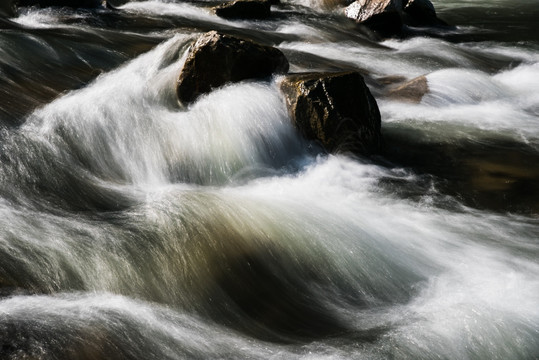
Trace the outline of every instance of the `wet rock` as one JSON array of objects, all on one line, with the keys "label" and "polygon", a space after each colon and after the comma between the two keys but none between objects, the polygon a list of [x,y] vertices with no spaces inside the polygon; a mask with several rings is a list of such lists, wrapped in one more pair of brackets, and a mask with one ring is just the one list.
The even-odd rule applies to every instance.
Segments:
[{"label": "wet rock", "polygon": [[396,88],[389,91],[388,96],[394,99],[400,100],[408,102],[417,103],[421,102],[423,96],[429,92],[428,79],[424,76],[420,76],[409,81],[401,85]]},{"label": "wet rock", "polygon": [[447,26],[448,24],[442,20],[438,18],[433,4],[428,0],[405,0],[403,10],[403,17],[404,21],[407,25],[416,26]]},{"label": "wet rock", "polygon": [[345,8],[345,15],[354,20],[359,24],[363,25],[377,33],[383,37],[387,37],[395,35],[403,35],[403,25],[408,25],[414,27],[448,27],[447,23],[437,17],[435,9],[432,3],[428,0],[357,0]]},{"label": "wet rock", "polygon": [[[387,145],[384,150],[384,157],[397,166],[411,168],[416,173],[429,179],[423,191],[405,195],[419,200],[434,186],[440,193],[454,198],[458,207],[462,205],[503,213],[512,212],[538,217],[539,211],[539,152],[530,146],[519,142],[498,137],[471,138],[451,139],[444,141],[433,139],[432,131],[413,130],[389,126],[384,129],[384,138]],[[448,199],[444,197],[441,201],[448,207]]]},{"label": "wet rock", "polygon": [[356,22],[366,26],[373,30],[378,32],[385,36],[398,33],[402,30],[402,19],[401,21],[402,4],[401,0],[357,0],[345,8],[345,15],[349,18],[355,20]]},{"label": "wet rock", "polygon": [[211,31],[201,36],[190,50],[187,59],[178,79],[177,86],[177,93],[179,101],[184,104],[194,101],[201,95],[209,92],[229,82],[237,82],[248,79],[266,78],[275,73],[287,73],[289,65],[287,59],[281,51],[275,48],[258,44],[251,41]]},{"label": "wet rock", "polygon": [[263,19],[268,18],[271,14],[271,9],[270,11],[271,4],[269,0],[236,0],[234,1],[228,2],[213,8],[215,12],[219,17],[231,19]]},{"label": "wet rock", "polygon": [[295,126],[306,138],[317,141],[329,152],[351,152],[355,154],[371,154],[380,151],[382,142],[380,113],[376,102],[365,83],[362,76],[357,72],[342,72],[340,73],[310,73],[289,75],[281,83],[281,90],[283,91],[292,120]]},{"label": "wet rock", "polygon": [[364,22],[375,17],[383,15],[390,13],[399,13],[402,8],[402,2],[399,0],[356,0],[345,9],[346,16],[358,22]]}]

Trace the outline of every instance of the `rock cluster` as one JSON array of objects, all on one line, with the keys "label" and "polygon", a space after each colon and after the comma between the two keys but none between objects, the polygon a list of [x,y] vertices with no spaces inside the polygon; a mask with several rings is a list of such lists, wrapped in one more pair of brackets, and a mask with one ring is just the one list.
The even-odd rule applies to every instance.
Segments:
[{"label": "rock cluster", "polygon": [[[357,72],[343,72],[341,73],[312,73],[287,75],[282,79],[280,87],[286,101],[294,126],[308,139],[316,141],[329,152],[347,152],[357,154],[372,154],[380,151],[382,140],[380,128],[380,113],[376,102],[366,85],[361,75]],[[214,30],[201,36],[191,48],[177,82],[177,93],[180,103],[185,105],[194,101],[200,96],[228,83],[251,79],[269,78],[272,74],[287,73],[289,64],[283,53],[276,48],[265,46],[229,35],[221,34]]]},{"label": "rock cluster", "polygon": [[[358,72],[341,72],[337,73],[308,73],[287,75],[281,80],[280,87],[294,125],[306,138],[317,142],[329,152],[350,152],[356,154],[372,154],[380,151],[382,144],[380,113],[374,98]],[[179,104],[188,105],[197,100],[200,96],[229,83],[252,79],[266,79],[276,74],[287,74],[289,67],[288,60],[282,52],[276,48],[259,44],[249,40],[226,34],[210,31],[199,38],[190,49],[177,80],[176,92]],[[349,0],[334,0],[339,4],[349,4],[345,10],[346,16],[384,35],[398,34],[404,25],[415,26],[442,26],[446,24],[437,17],[434,7],[429,0],[357,0],[350,4]],[[232,19],[265,19],[271,15],[271,5],[279,2],[275,0],[234,0],[212,8],[217,16]],[[0,16],[11,17],[16,15],[16,6],[66,6],[74,8],[91,8],[101,6],[102,0],[6,0],[0,7]],[[427,79],[422,76],[389,91],[388,96],[407,101],[419,102],[428,89]]]}]

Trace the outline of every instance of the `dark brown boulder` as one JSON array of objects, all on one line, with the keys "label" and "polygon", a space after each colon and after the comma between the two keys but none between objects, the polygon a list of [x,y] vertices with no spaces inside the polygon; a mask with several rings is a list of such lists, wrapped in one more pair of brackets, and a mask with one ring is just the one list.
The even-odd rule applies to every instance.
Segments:
[{"label": "dark brown boulder", "polygon": [[295,74],[287,76],[281,83],[281,90],[283,91],[292,120],[295,126],[306,138],[317,141],[329,152],[351,152],[355,154],[372,154],[380,151],[382,143],[380,113],[376,102],[365,83],[362,76],[357,72],[343,72],[339,73],[317,73]]},{"label": "dark brown boulder", "polygon": [[403,17],[404,21],[407,25],[416,26],[447,26],[448,24],[442,20],[438,18],[433,4],[428,0],[406,0],[404,4],[403,11]]},{"label": "dark brown boulder", "polygon": [[248,79],[265,78],[270,76],[274,73],[287,73],[289,65],[284,53],[275,48],[261,45],[251,41],[211,31],[201,36],[191,48],[177,82],[177,93],[180,103],[186,104],[195,100],[201,95],[209,92],[229,82],[237,82]]},{"label": "dark brown boulder", "polygon": [[420,76],[409,81],[401,85],[396,88],[389,91],[388,96],[394,99],[414,103],[419,103],[422,99],[425,94],[429,92],[429,88],[427,78],[424,76]]},{"label": "dark brown boulder", "polygon": [[381,35],[386,36],[400,32],[402,28],[402,24],[401,13],[403,8],[401,0],[357,0],[345,8],[345,14],[348,18],[352,19],[358,23],[366,26],[375,31],[379,32]]},{"label": "dark brown boulder", "polygon": [[271,14],[271,4],[269,0],[237,0],[228,2],[213,8],[217,16],[230,19],[263,19],[268,18]]}]

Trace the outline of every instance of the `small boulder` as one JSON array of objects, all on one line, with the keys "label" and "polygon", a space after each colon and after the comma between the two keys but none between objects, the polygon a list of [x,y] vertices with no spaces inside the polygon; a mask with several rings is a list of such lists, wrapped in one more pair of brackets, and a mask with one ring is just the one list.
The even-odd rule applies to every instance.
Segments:
[{"label": "small boulder", "polygon": [[380,33],[385,36],[401,32],[402,26],[401,13],[403,8],[401,0],[357,0],[345,8],[345,15],[349,18],[354,20],[358,23],[366,26],[371,29]]},{"label": "small boulder", "polygon": [[428,0],[405,0],[403,11],[403,17],[404,21],[407,25],[416,26],[447,26],[448,24],[442,20],[438,18],[433,4]]},{"label": "small boulder", "polygon": [[275,48],[258,44],[249,40],[241,39],[233,36],[221,34],[215,31],[211,31],[201,36],[191,48],[177,82],[177,95],[180,103],[185,104],[192,102],[202,95],[229,82],[237,82],[248,79],[265,78],[275,73],[287,73],[289,64],[284,54],[279,50]]},{"label": "small boulder", "polygon": [[228,2],[213,8],[217,16],[229,19],[267,19],[271,14],[271,4],[270,0],[236,0],[234,1]]},{"label": "small boulder", "polygon": [[382,143],[380,113],[376,101],[370,92],[359,72],[341,72],[339,73],[310,73],[289,75],[281,82],[280,87],[285,96],[286,102],[294,125],[306,138],[317,141],[329,152],[350,152],[356,154],[372,154],[380,151]]},{"label": "small boulder", "polygon": [[409,81],[401,85],[396,88],[389,91],[388,96],[394,99],[414,103],[420,103],[424,95],[428,93],[429,89],[428,82],[426,76],[420,76]]}]

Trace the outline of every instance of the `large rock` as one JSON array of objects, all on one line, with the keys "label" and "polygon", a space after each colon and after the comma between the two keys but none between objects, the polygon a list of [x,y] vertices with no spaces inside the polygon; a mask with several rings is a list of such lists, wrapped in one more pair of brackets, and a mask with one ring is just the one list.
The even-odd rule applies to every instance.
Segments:
[{"label": "large rock", "polygon": [[216,14],[220,17],[232,19],[263,19],[268,18],[271,14],[271,4],[269,0],[236,0],[234,1],[228,2],[213,8]]},{"label": "large rock", "polygon": [[328,152],[351,152],[357,154],[371,154],[380,151],[382,143],[380,113],[376,102],[366,85],[361,75],[357,72],[343,72],[339,73],[317,73],[295,74],[287,76],[280,85],[285,97],[294,125],[306,138],[318,141]]},{"label": "large rock", "polygon": [[402,1],[400,0],[357,0],[345,8],[345,15],[349,18],[354,20],[358,23],[365,25],[375,31],[379,32],[383,35],[388,35],[400,32],[402,27],[401,13],[403,8]]},{"label": "large rock", "polygon": [[284,53],[275,48],[258,44],[251,41],[211,31],[201,36],[190,50],[183,68],[179,76],[177,84],[177,93],[179,101],[184,104],[194,101],[201,95],[209,92],[229,82],[236,82],[248,79],[263,78],[269,77],[274,73],[287,73],[289,65]]},{"label": "large rock", "polygon": [[407,25],[416,26],[447,26],[448,24],[442,20],[438,18],[433,4],[428,0],[404,0],[403,17],[404,21]]}]

